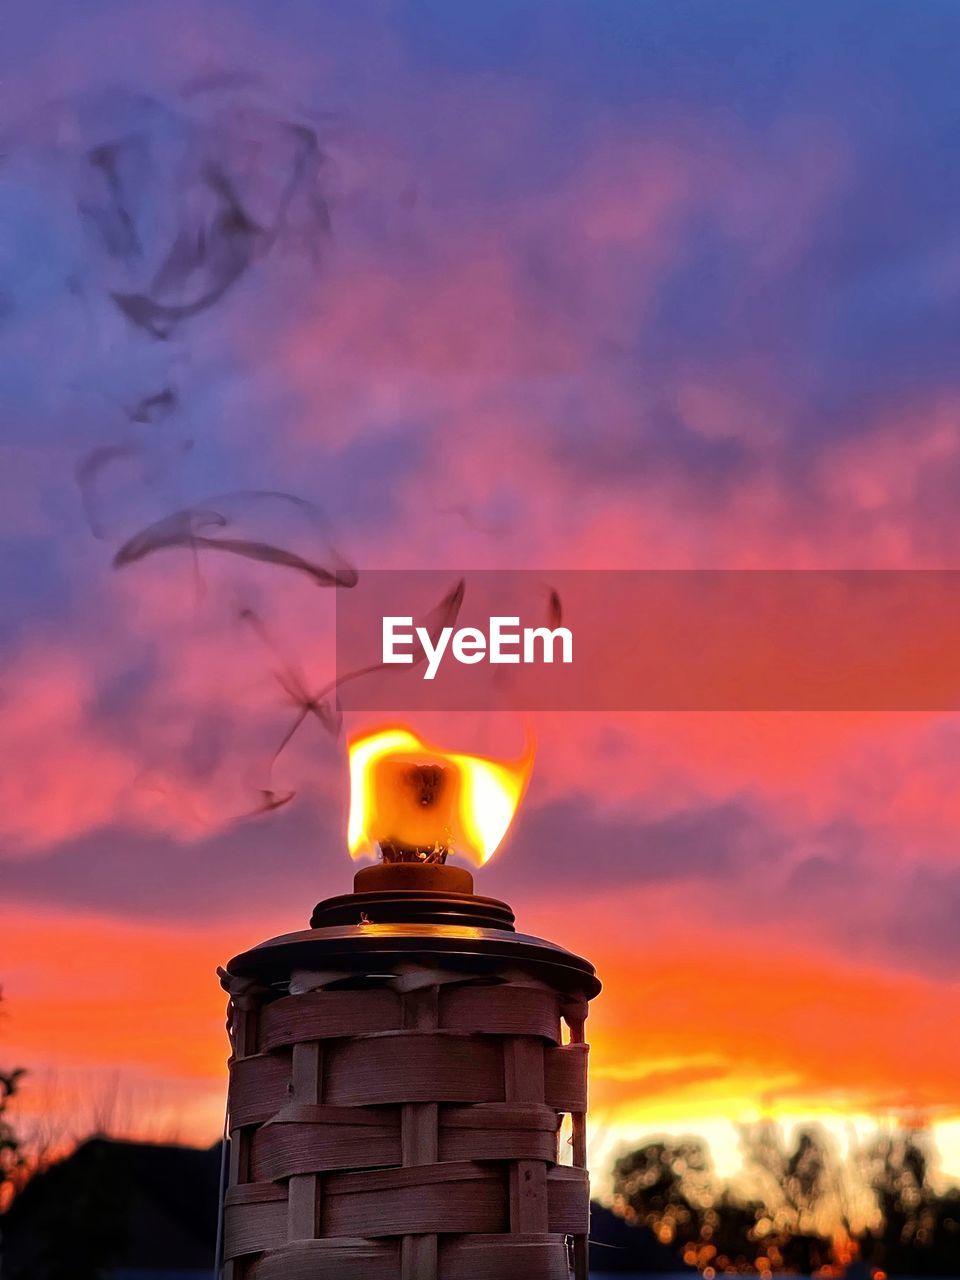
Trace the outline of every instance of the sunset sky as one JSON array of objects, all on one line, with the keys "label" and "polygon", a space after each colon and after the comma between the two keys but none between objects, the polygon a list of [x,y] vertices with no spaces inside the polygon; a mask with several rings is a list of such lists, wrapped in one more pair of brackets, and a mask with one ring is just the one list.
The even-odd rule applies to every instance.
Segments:
[{"label": "sunset sky", "polygon": [[[113,555],[143,528],[229,491],[240,535],[365,568],[593,568],[960,568],[960,100],[957,4],[518,0],[377,2],[9,0],[0,16],[0,799],[0,1062],[29,1068],[23,1106],[75,1131],[104,1119],[126,1132],[212,1143],[222,1124],[226,1044],[216,966],[259,939],[304,926],[317,898],[347,889],[345,746],[308,722],[281,758],[271,783],[294,800],[255,819],[268,761],[296,711],[272,674],[279,659],[239,615],[255,608],[279,651],[316,688],[333,672],[333,592],[287,566],[173,546],[112,568]],[[593,1165],[601,1176],[618,1146],[652,1131],[705,1133],[722,1169],[736,1165],[736,1119],[821,1117],[839,1137],[889,1117],[934,1124],[946,1171],[960,1177],[960,722],[948,714],[555,713],[538,716],[536,772],[510,841],[477,876],[479,891],[511,901],[523,926],[590,957],[606,984],[591,1013]],[[164,263],[210,238],[227,182],[259,231],[211,250],[213,282],[193,315],[136,312]],[[324,521],[285,499],[251,499],[252,490],[284,492],[313,503]]]}]

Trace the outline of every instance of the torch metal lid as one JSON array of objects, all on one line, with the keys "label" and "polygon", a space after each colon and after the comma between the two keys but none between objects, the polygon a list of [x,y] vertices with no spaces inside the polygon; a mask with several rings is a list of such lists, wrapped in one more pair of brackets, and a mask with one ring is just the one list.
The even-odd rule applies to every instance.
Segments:
[{"label": "torch metal lid", "polygon": [[520,968],[565,993],[592,998],[601,990],[594,967],[586,960],[547,940],[505,929],[463,925],[397,922],[328,925],[283,935],[264,942],[233,958],[226,967],[231,975],[282,987],[295,970],[327,971],[334,967],[346,977],[391,973],[398,966],[411,961],[451,968],[463,973],[480,976],[501,974],[505,968]]},{"label": "torch metal lid", "polygon": [[478,976],[495,975],[512,966],[524,970],[564,992],[592,998],[601,988],[592,964],[550,941],[515,932],[513,910],[504,902],[472,893],[472,876],[465,869],[438,863],[391,862],[365,867],[356,874],[354,893],[322,900],[314,909],[310,929],[273,938],[232,959],[227,967],[229,974],[273,985],[283,985],[295,970],[338,970],[344,977],[385,975],[404,964],[423,962]]}]

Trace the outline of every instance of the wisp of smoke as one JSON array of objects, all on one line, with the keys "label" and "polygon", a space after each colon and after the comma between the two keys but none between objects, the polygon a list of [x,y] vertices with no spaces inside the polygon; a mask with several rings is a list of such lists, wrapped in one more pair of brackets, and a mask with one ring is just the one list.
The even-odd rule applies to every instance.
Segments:
[{"label": "wisp of smoke", "polygon": [[324,522],[317,508],[305,499],[284,492],[251,490],[221,495],[197,506],[177,511],[148,526],[127,540],[115,554],[113,562],[116,568],[122,568],[164,549],[187,548],[195,553],[200,550],[218,551],[288,568],[305,574],[320,586],[353,587],[358,579],[357,571],[328,543],[326,550],[328,563],[321,563],[284,547],[251,537],[215,537],[205,530],[224,529],[250,519],[266,508],[285,505],[306,516],[315,531],[322,531]]}]

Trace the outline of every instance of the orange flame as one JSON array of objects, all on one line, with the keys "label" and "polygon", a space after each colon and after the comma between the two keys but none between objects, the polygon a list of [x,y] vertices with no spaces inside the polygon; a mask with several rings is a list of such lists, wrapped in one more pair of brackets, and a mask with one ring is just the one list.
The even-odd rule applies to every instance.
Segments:
[{"label": "orange flame", "polygon": [[505,837],[530,779],[535,749],[531,738],[520,760],[504,762],[466,754],[447,752],[424,742],[408,729],[397,726],[354,737],[348,743],[351,794],[347,841],[352,858],[378,854],[380,845],[401,845],[425,856],[457,852],[482,865],[488,861]]}]

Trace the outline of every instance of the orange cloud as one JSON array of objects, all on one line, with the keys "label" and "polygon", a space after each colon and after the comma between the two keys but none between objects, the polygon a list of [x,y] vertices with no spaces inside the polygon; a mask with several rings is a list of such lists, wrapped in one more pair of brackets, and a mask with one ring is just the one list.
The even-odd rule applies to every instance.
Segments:
[{"label": "orange cloud", "polygon": [[[582,945],[600,969],[606,988],[592,1010],[588,1031],[594,1054],[593,1104],[601,1111],[641,1109],[660,1084],[660,1102],[667,1103],[690,1086],[721,1113],[735,1111],[747,1097],[772,1112],[830,1105],[849,1111],[960,1113],[960,1040],[954,1015],[960,991],[957,981],[911,976],[843,954],[840,938],[833,949],[813,948],[800,937],[780,933],[775,922],[759,921],[753,930],[729,930],[711,921],[709,898],[691,889],[688,912],[666,918],[655,912],[645,929],[631,928],[630,905],[638,899],[610,898],[564,919],[564,941]],[[661,1071],[662,1062],[679,1064]]]}]

